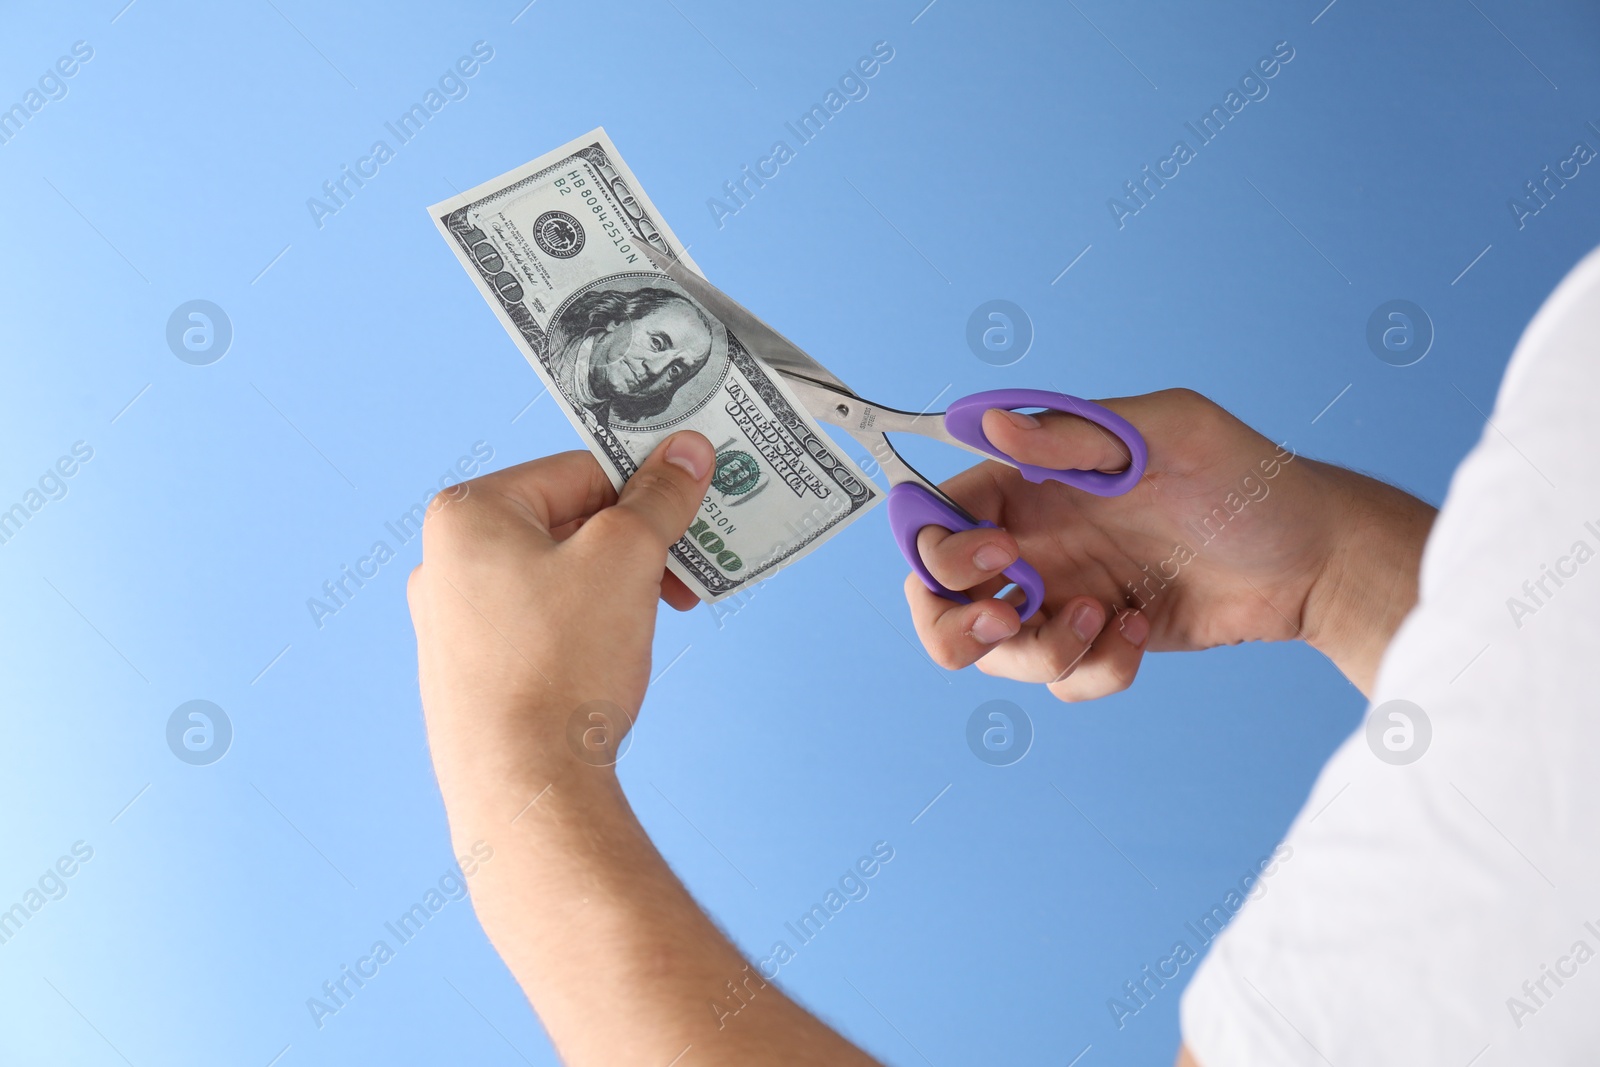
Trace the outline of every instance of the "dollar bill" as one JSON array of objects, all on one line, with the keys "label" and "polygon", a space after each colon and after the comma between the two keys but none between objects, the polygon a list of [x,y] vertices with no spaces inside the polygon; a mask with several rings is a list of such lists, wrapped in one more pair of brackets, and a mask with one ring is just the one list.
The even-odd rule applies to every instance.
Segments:
[{"label": "dollar bill", "polygon": [[428,210],[439,231],[567,418],[619,488],[661,439],[684,428],[701,432],[716,446],[716,464],[710,487],[688,532],[672,549],[667,566],[705,601],[722,600],[810,552],[882,499],[877,487],[821,430],[784,384],[716,318],[658,269],[640,248],[645,244],[699,272],[604,132],[599,129]]}]

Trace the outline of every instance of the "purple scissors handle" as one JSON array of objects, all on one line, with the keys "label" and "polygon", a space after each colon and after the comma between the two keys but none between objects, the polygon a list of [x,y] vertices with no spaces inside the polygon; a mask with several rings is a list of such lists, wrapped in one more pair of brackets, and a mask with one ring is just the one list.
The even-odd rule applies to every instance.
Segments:
[{"label": "purple scissors handle", "polygon": [[[1101,496],[1121,495],[1132,489],[1142,477],[1148,458],[1147,444],[1131,423],[1102,406],[1067,394],[1041,390],[1003,389],[974,394],[956,401],[944,414],[945,429],[958,440],[1017,467],[1025,479],[1036,484],[1050,479]],[[993,445],[982,431],[982,413],[990,409],[1043,408],[1073,414],[1098,424],[1121,441],[1132,457],[1127,469],[1119,473],[1079,470],[1061,470],[1020,463]],[[906,561],[933,593],[958,603],[971,603],[969,596],[947,588],[933,576],[922,559],[916,541],[923,526],[938,526],[955,532],[996,526],[992,521],[976,521],[915,481],[902,481],[892,486],[888,498],[888,517],[893,535]],[[1030,564],[1020,558],[1001,573],[1023,591],[1026,599],[1018,615],[1025,621],[1037,611],[1045,595],[1043,579]]]},{"label": "purple scissors handle", "polygon": [[[1100,496],[1116,496],[1128,492],[1140,481],[1147,466],[1148,450],[1142,435],[1126,420],[1103,406],[1063,393],[1029,389],[1000,389],[973,394],[954,402],[944,414],[945,428],[959,440],[1016,467],[1026,480],[1036,483],[1051,479]],[[1078,416],[1098,425],[1120,440],[1131,456],[1128,468],[1118,473],[1083,470],[1061,470],[1018,462],[992,444],[982,430],[982,416],[985,411],[994,408],[1012,410],[1029,407],[1049,409]]]},{"label": "purple scissors handle", "polygon": [[[960,604],[972,603],[964,593],[946,588],[929,571],[920,554],[916,540],[922,528],[931,525],[957,532],[980,528],[996,528],[991,521],[976,521],[956,510],[918,483],[907,481],[892,485],[887,499],[889,523],[894,537],[906,561],[929,589],[937,595]],[[1043,600],[1044,583],[1036,568],[1019,558],[1003,571],[1003,575],[1024,591],[1026,600],[1018,615],[1025,620],[1037,611]]]}]

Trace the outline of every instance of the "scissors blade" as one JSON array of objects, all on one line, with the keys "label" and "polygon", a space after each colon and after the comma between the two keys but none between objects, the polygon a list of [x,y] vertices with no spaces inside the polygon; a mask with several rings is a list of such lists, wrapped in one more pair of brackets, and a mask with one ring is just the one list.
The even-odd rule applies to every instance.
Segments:
[{"label": "scissors blade", "polygon": [[840,427],[862,444],[884,469],[892,484],[913,479],[965,515],[964,510],[902,458],[884,436],[891,431],[925,436],[989,460],[994,457],[956,438],[944,427],[943,412],[910,412],[878,405],[862,398],[825,367],[732,298],[673,256],[669,256],[641,241],[640,246],[652,263],[718,319],[782,378],[816,420]]},{"label": "scissors blade", "polygon": [[908,433],[927,437],[976,452],[949,434],[943,425],[943,412],[908,412],[873,403],[841,386],[830,385],[785,373],[784,377],[790,389],[817,420],[842,428],[864,443],[891,433]]},{"label": "scissors blade", "polygon": [[825,367],[732,298],[684,264],[675,256],[670,257],[642,241],[635,245],[642,249],[658,270],[666,274],[720,321],[767,365],[787,378],[796,378],[820,383],[854,395],[844,383]]},{"label": "scissors blade", "polygon": [[988,459],[988,455],[954,438],[943,426],[942,413],[911,413],[875,405],[848,391],[786,374],[786,384],[817,420],[842,428],[866,449],[886,475],[891,487],[906,482],[915,482],[975,526],[979,521],[902,457],[887,438],[886,432],[906,432],[940,440]]}]

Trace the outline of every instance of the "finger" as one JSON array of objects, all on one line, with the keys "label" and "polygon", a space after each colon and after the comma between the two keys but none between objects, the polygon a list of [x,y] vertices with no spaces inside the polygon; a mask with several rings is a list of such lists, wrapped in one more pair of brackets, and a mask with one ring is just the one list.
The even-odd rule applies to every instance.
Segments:
[{"label": "finger", "polygon": [[982,425],[986,436],[997,448],[1021,462],[1057,469],[1094,470],[1114,472],[1126,469],[1130,461],[1130,453],[1119,438],[1110,431],[1082,417],[1056,412],[1047,412],[1036,415],[991,408],[984,413]]},{"label": "finger", "polygon": [[520,464],[491,473],[464,484],[465,488],[479,487],[485,491],[497,493],[521,505],[543,530],[552,531],[587,517],[608,506],[617,498],[615,492],[594,456],[586,451],[570,451]]},{"label": "finger", "polygon": [[407,604],[414,621],[418,618],[423,609],[422,598],[422,565],[418,564],[412,569],[407,578],[406,590]]},{"label": "finger", "polygon": [[997,644],[1017,634],[1022,626],[1015,607],[1007,602],[990,599],[962,605],[939,596],[928,589],[916,574],[907,576],[905,592],[918,636],[934,662],[947,669],[957,670],[969,665],[993,650]]},{"label": "finger", "polygon": [[1132,683],[1141,665],[1150,631],[1149,619],[1140,611],[1123,611],[1102,631],[1091,650],[1068,676],[1048,686],[1053,695],[1066,702],[1078,702],[1096,699],[1127,689]]},{"label": "finger", "polygon": [[[923,563],[940,583],[952,590],[970,590],[996,579],[1004,569],[1016,561],[1020,553],[1015,539],[1004,529],[985,527],[954,533],[940,526],[925,526],[918,533],[917,548]],[[1003,586],[996,586],[977,595],[989,595]]]},{"label": "finger", "polygon": [[700,599],[683,581],[670,571],[665,571],[662,576],[661,599],[676,610],[681,612],[690,610],[700,603]]},{"label": "finger", "polygon": [[614,507],[602,512],[585,524],[586,531],[602,525],[611,527],[626,521],[663,553],[684,534],[698,510],[710,478],[715,458],[713,447],[705,437],[695,431],[680,431],[662,442],[625,484]]},{"label": "finger", "polygon": [[987,674],[1035,684],[1056,685],[1071,677],[1089,657],[1094,643],[1101,639],[1107,616],[1107,609],[1097,598],[1086,595],[1072,598],[1039,624],[1026,626],[1014,637],[999,644],[979,662],[980,670]]},{"label": "finger", "polygon": [[[1057,469],[1099,470],[1110,474],[1127,468],[1130,456],[1114,433],[1073,414],[1048,412],[1033,417],[992,408],[984,413],[983,428],[992,445],[1017,461]],[[1138,396],[1107,399],[1095,402],[1134,424],[1149,446],[1152,468],[1161,463],[1170,464],[1189,453],[1184,442],[1213,441],[1217,436],[1239,432],[1240,422],[1219,406],[1193,390],[1178,388]],[[998,463],[981,463],[941,483],[940,487],[973,514],[999,522],[1009,494],[1015,491],[1014,476]]]}]

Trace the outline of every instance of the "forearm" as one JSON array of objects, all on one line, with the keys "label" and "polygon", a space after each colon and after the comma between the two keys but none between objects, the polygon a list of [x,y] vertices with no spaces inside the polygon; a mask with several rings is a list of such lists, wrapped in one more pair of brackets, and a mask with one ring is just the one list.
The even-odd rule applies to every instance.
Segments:
[{"label": "forearm", "polygon": [[612,770],[583,761],[604,762],[645,698],[658,597],[686,607],[695,596],[665,569],[669,552],[697,513],[716,461],[712,444],[700,434],[683,430],[659,445],[614,498],[606,474],[588,453],[568,453],[481,476],[471,494],[429,511],[424,527],[424,561],[409,578],[407,593],[417,631],[419,681],[433,762],[455,840],[492,845],[492,860],[472,872],[471,895],[482,925],[534,1006],[564,1061],[577,1067],[830,1063],[861,1066],[872,1062],[782,995],[719,933],[671,873],[630,810]]},{"label": "forearm", "polygon": [[1423,549],[1437,510],[1403,491],[1353,471],[1324,464],[1315,465],[1329,492],[1330,520],[1340,528],[1331,553],[1307,598],[1302,625],[1307,641],[1328,656],[1362,693],[1370,696],[1381,659],[1396,630],[1417,601],[1419,572]]},{"label": "forearm", "polygon": [[457,840],[490,840],[496,857],[473,881],[472,898],[483,927],[534,1006],[565,1063],[578,1067],[624,1063],[695,1065],[742,1064],[869,1064],[873,1061],[784,996],[711,924],[643,832],[612,771],[568,761],[553,774],[524,774],[498,782],[479,778],[451,804],[452,833]]}]

